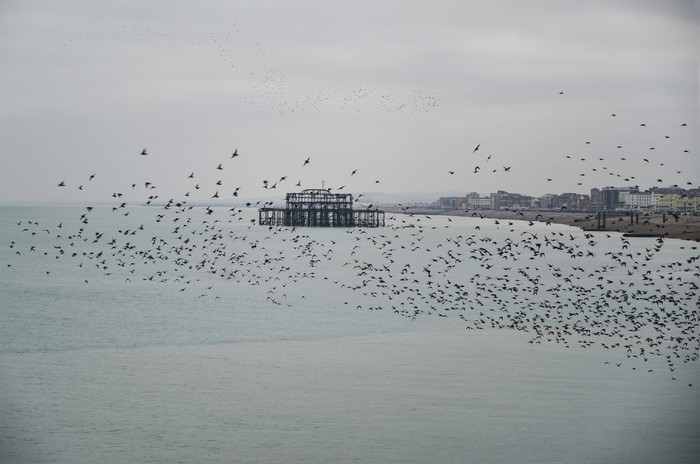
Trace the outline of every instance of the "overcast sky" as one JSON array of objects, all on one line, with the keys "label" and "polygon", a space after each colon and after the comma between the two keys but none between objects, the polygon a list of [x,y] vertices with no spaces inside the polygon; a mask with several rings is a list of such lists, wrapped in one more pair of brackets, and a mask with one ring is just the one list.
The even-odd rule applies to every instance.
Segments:
[{"label": "overcast sky", "polygon": [[109,201],[116,191],[135,201],[157,193],[158,197],[207,201],[217,192],[221,200],[240,198],[266,198],[302,188],[345,187],[343,192],[489,192],[501,190],[531,194],[572,192],[589,193],[591,187],[632,185],[697,187],[700,182],[698,68],[700,6],[694,1],[535,0],[433,1],[177,1],[4,1],[0,5],[0,201]]}]

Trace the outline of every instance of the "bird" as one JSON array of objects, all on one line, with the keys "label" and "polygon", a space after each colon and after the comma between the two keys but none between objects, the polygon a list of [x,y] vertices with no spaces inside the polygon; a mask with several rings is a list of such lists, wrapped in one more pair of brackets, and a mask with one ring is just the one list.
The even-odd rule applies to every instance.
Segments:
[{"label": "bird", "polygon": [[63,181],[61,181],[58,185],[58,187],[63,187],[65,186],[65,182]]},{"label": "bird", "polygon": [[238,151],[239,150],[235,149],[231,156],[231,159],[235,158],[235,157],[239,156]]},{"label": "bird", "polygon": [[474,149],[472,153],[473,153],[473,154],[477,152],[475,151],[478,151],[480,147],[480,142]]},{"label": "bird", "polygon": [[141,151],[140,155],[144,156],[148,155],[147,150],[145,148]]},{"label": "bird", "polygon": [[310,157],[308,157],[304,162],[302,166],[305,166],[310,163]]}]

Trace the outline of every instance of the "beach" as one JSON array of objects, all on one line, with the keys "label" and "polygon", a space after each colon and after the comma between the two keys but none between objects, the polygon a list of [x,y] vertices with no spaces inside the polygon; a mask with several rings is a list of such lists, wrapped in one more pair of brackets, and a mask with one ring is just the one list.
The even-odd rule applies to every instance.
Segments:
[{"label": "beach", "polygon": [[404,212],[408,214],[437,215],[476,217],[487,219],[511,221],[516,220],[568,225],[596,232],[618,232],[632,236],[662,236],[666,238],[674,238],[693,241],[700,241],[700,216],[686,215],[677,215],[657,213],[639,213],[637,222],[637,213],[631,218],[629,212],[605,212],[605,226],[603,227],[602,212],[599,229],[598,212],[542,211],[482,210],[462,210],[412,207],[404,211],[402,208],[387,208],[385,212],[392,213]]}]

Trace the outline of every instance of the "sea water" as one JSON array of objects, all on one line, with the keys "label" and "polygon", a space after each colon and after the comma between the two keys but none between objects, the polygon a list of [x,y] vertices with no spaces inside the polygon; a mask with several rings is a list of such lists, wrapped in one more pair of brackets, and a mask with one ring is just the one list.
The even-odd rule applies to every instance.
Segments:
[{"label": "sea water", "polygon": [[[128,216],[105,207],[87,213],[83,207],[0,207],[0,462],[370,462],[583,463],[696,462],[700,452],[700,370],[696,359],[697,345],[682,351],[670,370],[666,355],[674,355],[673,348],[643,359],[624,349],[604,348],[619,338],[569,336],[556,340],[539,337],[523,322],[518,330],[491,323],[510,319],[519,308],[545,316],[545,306],[575,295],[588,284],[593,298],[601,269],[606,292],[646,285],[651,293],[687,292],[697,280],[693,243],[666,239],[658,252],[655,238],[623,240],[618,234],[588,236],[572,228],[515,222],[511,224],[475,219],[395,215],[383,229],[272,229],[255,225],[256,210],[198,209],[182,212],[182,221],[160,207],[130,207]],[[555,231],[559,240],[596,253],[594,257],[577,256],[545,246],[545,257],[516,246],[519,255],[483,258],[535,233],[539,242]],[[697,337],[697,293],[667,309],[669,331],[692,329]],[[578,273],[596,276],[575,289],[564,286],[553,296],[544,291]],[[447,280],[465,286],[465,301],[441,301]],[[625,251],[637,258],[640,268],[631,272],[608,254]],[[490,285],[508,301],[500,303],[482,292]],[[520,271],[541,282],[542,292],[536,294]],[[566,307],[570,325],[588,323]],[[501,282],[518,284],[520,290],[504,290]],[[657,281],[650,283],[641,276],[649,269]]]}]

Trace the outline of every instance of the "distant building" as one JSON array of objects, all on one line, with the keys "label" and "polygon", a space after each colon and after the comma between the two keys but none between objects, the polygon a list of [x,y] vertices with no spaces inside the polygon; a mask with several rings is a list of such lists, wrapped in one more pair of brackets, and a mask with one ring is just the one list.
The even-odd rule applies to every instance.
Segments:
[{"label": "distant building", "polygon": [[504,191],[499,191],[496,193],[492,193],[490,197],[491,199],[491,209],[495,210],[512,209],[531,209],[532,197],[523,195],[516,193],[512,193]]},{"label": "distant building", "polygon": [[615,210],[619,201],[619,190],[612,187],[606,187],[601,190],[601,201],[600,206],[602,210],[613,211]]},{"label": "distant building", "polygon": [[646,192],[640,193],[630,193],[625,196],[625,209],[634,210],[656,210],[659,206],[659,200],[662,196],[661,194]]},{"label": "distant building", "polygon": [[602,197],[601,190],[597,188],[592,188],[590,191],[590,209],[595,210],[597,210],[601,208],[602,202]]},{"label": "distant building", "polygon": [[658,210],[680,213],[696,213],[700,212],[700,197],[689,197],[685,195],[673,194],[669,194],[667,195],[660,195],[658,199]]},{"label": "distant building", "polygon": [[556,204],[557,203],[556,199],[556,195],[550,194],[544,194],[539,199],[539,208],[545,210],[557,209]]},{"label": "distant building", "polygon": [[614,211],[620,206],[624,207],[625,201],[625,197],[629,194],[634,194],[639,193],[638,187],[604,187],[601,191],[601,209],[609,211]]},{"label": "distant building", "polygon": [[523,210],[527,209],[585,211],[646,210],[661,210],[675,212],[699,212],[700,189],[696,188],[687,190],[674,186],[665,188],[655,187],[645,192],[639,192],[638,186],[628,187],[620,187],[608,186],[601,189],[597,188],[592,188],[589,195],[571,192],[559,194],[546,194],[536,198],[500,190],[487,196],[482,196],[476,192],[469,193],[464,197],[442,197],[432,206],[444,209],[486,210]]},{"label": "distant building", "polygon": [[560,209],[565,208],[572,211],[581,211],[589,209],[590,205],[590,199],[587,195],[583,194],[573,193],[564,193],[559,195],[558,208]]},{"label": "distant building", "polygon": [[466,197],[440,197],[436,205],[441,209],[465,209],[467,206],[467,201]]},{"label": "distant building", "polygon": [[487,210],[491,209],[491,196],[481,197],[477,192],[473,192],[466,195],[467,205],[465,209],[478,210]]}]

